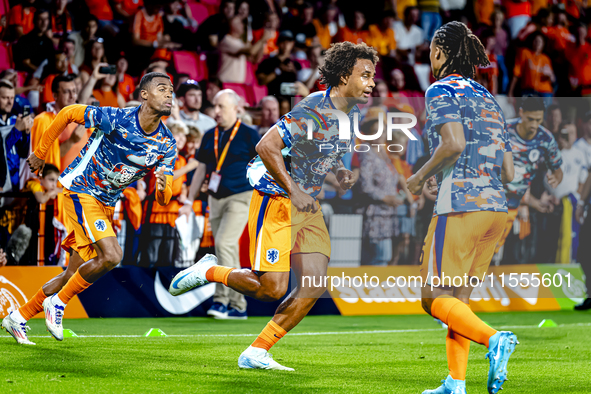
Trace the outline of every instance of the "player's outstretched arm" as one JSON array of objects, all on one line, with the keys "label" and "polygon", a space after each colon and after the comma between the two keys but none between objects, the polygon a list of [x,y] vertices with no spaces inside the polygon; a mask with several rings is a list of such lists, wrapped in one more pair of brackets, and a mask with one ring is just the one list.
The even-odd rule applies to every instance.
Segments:
[{"label": "player's outstretched arm", "polygon": [[32,152],[27,161],[32,172],[43,169],[45,159],[47,152],[53,143],[63,131],[68,124],[73,122],[84,125],[85,121],[84,116],[87,105],[74,104],[66,107],[61,110],[45,132],[43,134],[39,143],[34,152]]},{"label": "player's outstretched arm", "polygon": [[455,163],[465,149],[466,142],[462,123],[457,122],[447,122],[441,127],[439,132],[442,138],[442,140],[429,161],[416,173],[407,180],[408,188],[413,194],[418,195],[421,193],[425,182],[430,178]]},{"label": "player's outstretched arm", "polygon": [[45,132],[43,134],[39,143],[34,152],[35,156],[41,159],[45,159],[47,152],[53,143],[60,135],[69,123],[74,122],[83,125],[85,124],[84,114],[87,107],[87,105],[75,104],[66,107],[61,110]]},{"label": "player's outstretched arm", "polygon": [[511,151],[504,153],[503,162],[501,172],[502,184],[508,184],[513,180],[514,176],[514,170],[513,155]]}]

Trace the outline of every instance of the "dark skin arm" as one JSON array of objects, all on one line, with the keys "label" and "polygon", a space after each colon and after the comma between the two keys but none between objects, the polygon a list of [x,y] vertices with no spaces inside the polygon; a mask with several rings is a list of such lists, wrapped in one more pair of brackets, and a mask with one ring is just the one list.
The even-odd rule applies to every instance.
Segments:
[{"label": "dark skin arm", "polygon": [[463,127],[462,123],[456,122],[445,123],[439,130],[442,138],[441,143],[435,151],[433,155],[425,165],[415,174],[410,177],[407,182],[408,188],[410,192],[416,195],[421,194],[424,185],[427,180],[450,166],[454,165],[457,160],[460,156],[464,149],[466,144]]},{"label": "dark skin arm", "polygon": [[504,155],[501,174],[502,182],[504,184],[510,183],[513,179],[514,177],[514,166],[512,152],[505,152]]}]

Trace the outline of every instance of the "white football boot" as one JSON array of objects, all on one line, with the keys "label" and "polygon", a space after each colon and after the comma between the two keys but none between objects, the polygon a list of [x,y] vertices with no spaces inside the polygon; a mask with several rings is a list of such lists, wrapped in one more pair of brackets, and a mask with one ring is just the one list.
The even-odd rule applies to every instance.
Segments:
[{"label": "white football boot", "polygon": [[274,361],[272,355],[264,349],[250,346],[240,355],[238,362],[239,368],[248,369],[262,369],[273,370],[294,371],[294,368],[285,367]]},{"label": "white football boot", "polygon": [[12,319],[11,314],[9,314],[2,320],[1,327],[7,331],[16,340],[18,344],[31,345],[36,345],[28,339],[27,334],[27,330],[30,330],[30,327],[25,324],[27,323],[19,323]]},{"label": "white football boot", "polygon": [[58,296],[55,293],[52,297],[48,297],[43,301],[43,305],[45,316],[45,321],[47,329],[56,340],[61,341],[63,340],[63,328],[62,321],[63,319],[65,306],[59,305],[53,302],[53,298]]},{"label": "white football boot", "polygon": [[178,273],[171,282],[168,292],[174,296],[178,296],[195,288],[209,283],[206,278],[206,272],[212,267],[217,265],[217,257],[211,254],[207,254],[192,266]]}]

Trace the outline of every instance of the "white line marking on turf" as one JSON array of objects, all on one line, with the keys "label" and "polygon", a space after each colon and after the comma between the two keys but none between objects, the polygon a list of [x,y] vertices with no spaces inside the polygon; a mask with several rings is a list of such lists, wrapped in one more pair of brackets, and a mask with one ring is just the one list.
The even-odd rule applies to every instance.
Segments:
[{"label": "white line marking on turf", "polygon": [[[289,334],[289,336],[306,336],[329,335],[345,335],[368,334],[410,333],[419,332],[443,331],[443,328],[434,328],[432,329],[410,329],[388,330],[339,331],[333,332],[315,332],[293,333]],[[176,335],[167,335],[167,337],[255,337],[260,334],[192,334]],[[139,338],[144,337],[143,335],[78,335],[78,338]],[[523,329],[538,328],[537,325],[517,325],[513,326],[501,326],[497,329]],[[557,327],[566,327],[591,326],[591,323],[573,323],[569,324],[561,324]],[[44,338],[51,337],[50,335],[29,335],[28,338]],[[0,338],[13,338],[9,335],[2,335]]]}]

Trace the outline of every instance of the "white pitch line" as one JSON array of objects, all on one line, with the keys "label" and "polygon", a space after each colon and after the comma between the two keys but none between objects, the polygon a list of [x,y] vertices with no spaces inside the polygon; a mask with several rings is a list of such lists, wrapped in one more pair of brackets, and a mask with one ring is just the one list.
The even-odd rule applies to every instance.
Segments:
[{"label": "white pitch line", "polygon": [[[329,335],[345,335],[368,334],[379,334],[402,333],[442,331],[442,328],[435,328],[431,329],[411,329],[389,330],[371,330],[349,331],[325,332],[315,332],[293,333],[289,334],[289,336],[306,336]],[[196,334],[176,335],[167,335],[167,337],[255,337],[260,334]],[[78,335],[77,338],[140,338],[145,337],[142,335]],[[537,325],[518,325],[513,326],[500,326],[499,329],[523,329],[538,328]],[[557,327],[562,327],[591,326],[591,323],[574,323],[570,324],[562,324]],[[47,338],[52,336],[44,335],[30,335],[29,338]],[[13,338],[9,335],[2,335],[0,338]]]}]

